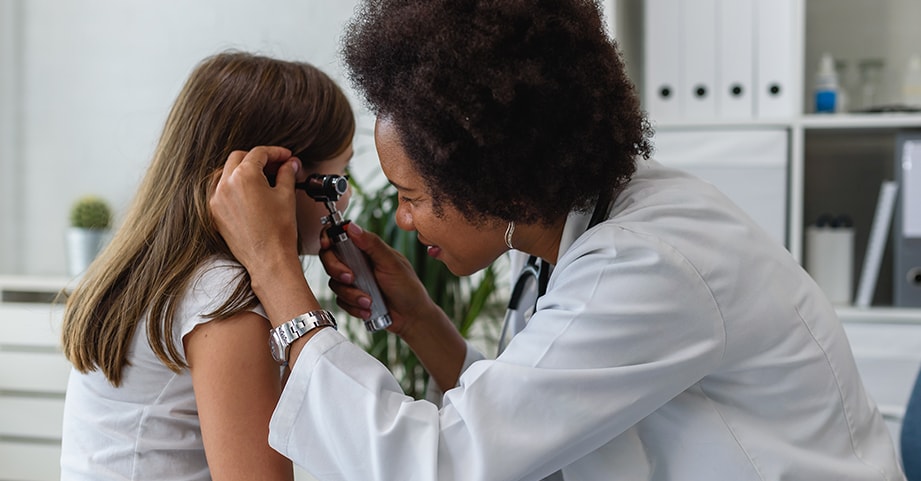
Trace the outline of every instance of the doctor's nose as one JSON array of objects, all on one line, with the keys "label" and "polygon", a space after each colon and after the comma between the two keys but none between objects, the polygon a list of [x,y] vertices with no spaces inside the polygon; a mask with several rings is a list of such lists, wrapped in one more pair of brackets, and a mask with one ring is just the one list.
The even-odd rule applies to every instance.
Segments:
[{"label": "doctor's nose", "polygon": [[396,211],[394,214],[396,223],[399,228],[406,231],[413,231],[415,230],[410,209],[403,201],[399,201]]}]

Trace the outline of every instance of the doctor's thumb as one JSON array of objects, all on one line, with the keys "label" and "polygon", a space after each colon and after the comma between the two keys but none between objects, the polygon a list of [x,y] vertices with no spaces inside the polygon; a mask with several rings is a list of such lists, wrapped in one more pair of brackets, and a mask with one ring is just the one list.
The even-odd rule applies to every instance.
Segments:
[{"label": "doctor's thumb", "polygon": [[375,234],[364,230],[353,221],[348,223],[347,228],[347,233],[353,244],[366,254],[373,260],[377,257],[381,257],[383,248],[388,246]]},{"label": "doctor's thumb", "polygon": [[347,225],[346,228],[348,236],[355,245],[361,250],[369,254],[370,255],[369,249],[373,249],[373,235],[369,235],[358,225],[354,221],[350,221]]},{"label": "doctor's thumb", "polygon": [[301,167],[300,162],[297,158],[292,157],[281,165],[278,169],[275,180],[275,186],[283,186],[288,189],[292,189],[296,181],[296,175],[300,168]]}]

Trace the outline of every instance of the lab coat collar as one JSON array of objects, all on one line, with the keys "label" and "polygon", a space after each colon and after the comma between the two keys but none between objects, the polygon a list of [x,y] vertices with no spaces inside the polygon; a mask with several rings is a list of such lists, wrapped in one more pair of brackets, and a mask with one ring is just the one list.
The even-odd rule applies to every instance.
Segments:
[{"label": "lab coat collar", "polygon": [[[567,217],[561,237],[557,258],[559,260],[563,255],[573,244],[588,228],[594,213],[594,210],[587,212],[582,212],[572,211]],[[595,209],[599,208],[603,208],[607,210],[606,215],[601,222],[611,218],[613,205],[617,201],[619,196],[627,186],[626,185],[619,189],[615,190],[607,205],[603,206],[595,206]],[[637,162],[637,173],[647,169],[651,166],[658,166],[659,164],[654,161],[650,160],[647,163]]]},{"label": "lab coat collar", "polygon": [[[593,210],[588,212],[571,212],[567,217],[561,237],[557,259],[560,259],[578,238],[590,228],[594,214],[596,209],[604,209],[603,216],[594,222],[599,223],[610,218],[612,205],[621,191],[622,190],[618,189],[605,199],[599,199]],[[600,205],[603,201],[604,205]]]},{"label": "lab coat collar", "polygon": [[557,259],[561,259],[563,255],[572,245],[586,230],[592,216],[592,212],[571,212],[567,217],[561,237]]}]

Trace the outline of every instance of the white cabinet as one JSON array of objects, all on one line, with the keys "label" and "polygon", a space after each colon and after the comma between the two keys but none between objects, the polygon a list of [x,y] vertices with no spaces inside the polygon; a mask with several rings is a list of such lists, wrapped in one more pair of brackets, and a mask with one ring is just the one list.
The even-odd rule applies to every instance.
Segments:
[{"label": "white cabinet", "polygon": [[61,306],[51,302],[66,284],[66,280],[0,277],[0,481],[48,481],[60,479],[59,461],[64,397],[70,366],[60,351]]},{"label": "white cabinet", "polygon": [[901,421],[916,377],[921,367],[921,324],[907,316],[900,316],[895,313],[885,313],[877,317],[881,321],[867,322],[848,317],[851,313],[843,312],[842,316],[850,322],[844,322],[844,327],[850,341],[857,365],[865,386],[876,402],[894,439],[898,441],[901,428]]},{"label": "white cabinet", "polygon": [[[71,366],[60,350],[61,320],[64,304],[54,301],[60,291],[68,286],[69,279],[0,276],[0,481],[60,481],[61,437],[65,391]],[[314,478],[299,468],[295,468],[295,480],[300,481],[314,481]]]},{"label": "white cabinet", "polygon": [[787,130],[780,128],[769,129],[760,128],[756,129],[713,130],[680,129],[657,132],[655,158],[662,163],[690,172],[712,183],[744,210],[779,243],[783,244],[786,239],[787,192],[789,137]]}]

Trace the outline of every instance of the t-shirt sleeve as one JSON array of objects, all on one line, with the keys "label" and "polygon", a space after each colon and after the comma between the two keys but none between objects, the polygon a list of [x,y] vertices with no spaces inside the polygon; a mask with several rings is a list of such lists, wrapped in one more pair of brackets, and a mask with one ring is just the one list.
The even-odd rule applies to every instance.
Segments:
[{"label": "t-shirt sleeve", "polygon": [[[175,319],[173,332],[176,346],[183,346],[183,338],[198,326],[212,320],[208,315],[218,309],[229,297],[246,271],[240,264],[234,262],[213,260],[206,263],[200,268],[190,282],[190,287],[186,290],[185,297],[181,302]],[[268,317],[260,303],[248,310],[266,318]],[[181,353],[185,358],[184,348]]]}]

